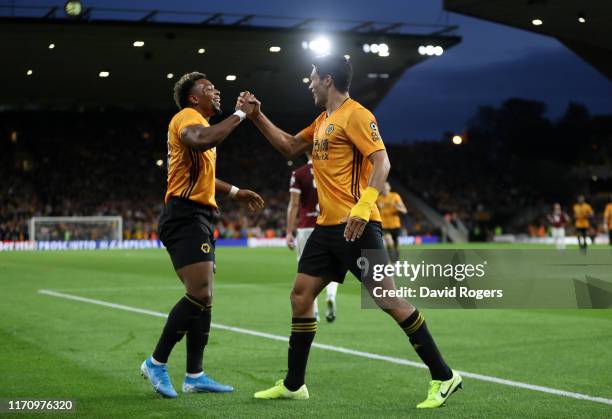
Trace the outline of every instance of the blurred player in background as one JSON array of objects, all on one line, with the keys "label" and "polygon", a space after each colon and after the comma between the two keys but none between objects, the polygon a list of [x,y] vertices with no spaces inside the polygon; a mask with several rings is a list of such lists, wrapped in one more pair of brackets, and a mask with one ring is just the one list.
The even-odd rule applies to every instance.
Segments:
[{"label": "blurred player in background", "polygon": [[609,202],[606,206],[604,212],[604,225],[608,232],[609,240],[609,245],[611,245],[612,247],[612,196],[611,194],[609,198]]},{"label": "blurred player in background", "polygon": [[218,383],[203,373],[203,351],[207,343],[211,322],[215,253],[214,226],[218,217],[218,210],[215,196],[217,192],[226,194],[255,211],[263,208],[263,199],[257,194],[248,190],[242,190],[216,178],[216,148],[244,119],[245,113],[239,110],[218,124],[210,126],[209,118],[220,112],[220,91],[201,73],[194,72],[183,75],[174,87],[174,98],[179,110],[170,121],[168,133],[168,170],[164,209],[159,222],[159,236],[170,255],[175,271],[185,287],[186,293],[171,310],[154,351],[141,365],[141,374],[149,380],[155,391],[165,397],[171,398],[178,397],[168,375],[166,364],[173,347],[186,335],[186,373],[182,388],[183,392],[232,392],[233,387]]},{"label": "blurred player in background", "polygon": [[383,236],[391,262],[396,262],[399,258],[399,236],[401,232],[401,222],[400,215],[406,215],[407,209],[402,199],[399,194],[395,192],[391,192],[390,182],[386,182],[383,190],[377,199],[376,204],[379,208],[382,220],[382,225],[384,234]]},{"label": "blurred player in background", "polygon": [[[273,387],[255,393],[254,397],[260,399],[284,399],[305,400],[310,397],[304,381],[309,352],[316,333],[317,323],[313,311],[314,298],[332,281],[342,283],[350,270],[372,295],[373,286],[372,271],[359,262],[365,262],[369,265],[385,265],[388,261],[382,235],[381,216],[375,204],[390,171],[390,162],[375,119],[371,112],[348,96],[353,71],[350,61],[342,55],[325,55],[314,59],[309,88],[316,106],[325,109],[311,124],[296,135],[289,134],[272,123],[261,111],[261,103],[251,94],[243,92],[240,97],[248,116],[271,144],[288,159],[311,150],[321,213],[303,251],[291,295],[292,318],[288,354],[288,370],[285,378],[277,381]],[[453,393],[462,386],[462,377],[447,365],[427,327],[422,313],[405,299],[398,297],[392,277],[387,277],[374,284],[385,286],[392,294],[386,298],[373,300],[394,320],[407,336],[412,347],[429,369],[431,377],[426,399],[416,408],[436,408],[442,406]],[[363,383],[373,389],[376,385],[365,379]],[[257,105],[250,111],[245,108],[250,104]],[[364,335],[362,339],[373,339],[372,335]],[[368,250],[367,257],[362,256]]]},{"label": "blurred player in background", "polygon": [[552,213],[547,215],[547,218],[551,225],[552,229],[552,235],[557,249],[561,250],[565,249],[565,228],[570,220],[569,215],[564,212],[558,202],[553,205],[553,209]]},{"label": "blurred player in background", "polygon": [[[312,160],[311,152],[306,152],[309,161],[304,165],[292,172],[290,183],[290,199],[287,211],[287,225],[286,236],[287,244],[290,249],[296,249],[297,259],[299,261],[307,241],[309,237],[314,229],[319,212],[318,198],[315,180],[313,175]],[[336,317],[336,297],[338,282],[330,282],[326,288],[326,321],[333,322]],[[319,320],[317,299],[315,297],[314,304],[315,319]],[[292,236],[295,230],[295,221],[299,215],[299,220],[297,228],[297,237]]]},{"label": "blurred player in background", "polygon": [[583,195],[578,195],[578,202],[574,205],[573,209],[575,222],[575,226],[577,233],[578,238],[578,242],[580,249],[586,251],[587,247],[587,239],[590,227],[590,220],[593,216],[593,212],[592,208],[589,204],[585,202],[585,199]]}]

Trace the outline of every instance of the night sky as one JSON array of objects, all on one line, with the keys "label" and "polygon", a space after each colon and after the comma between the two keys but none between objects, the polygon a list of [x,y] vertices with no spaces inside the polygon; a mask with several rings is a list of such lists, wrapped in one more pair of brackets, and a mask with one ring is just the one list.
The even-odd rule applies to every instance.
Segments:
[{"label": "night sky", "polygon": [[[439,139],[444,131],[460,131],[480,105],[498,105],[511,96],[543,101],[547,104],[550,118],[557,118],[562,114],[570,101],[585,104],[592,114],[612,114],[612,82],[579,58],[555,39],[520,30],[443,11],[442,0],[408,0],[294,1],[239,0],[216,2],[181,0],[166,1],[156,0],[146,1],[82,0],[86,6],[183,10],[188,11],[250,13],[302,17],[322,17],[342,19],[454,24],[459,26],[458,34],[464,38],[458,46],[409,70],[374,112],[386,142],[396,142],[433,139]],[[61,5],[65,0],[37,0],[33,1],[4,1],[3,4],[28,5]]]}]

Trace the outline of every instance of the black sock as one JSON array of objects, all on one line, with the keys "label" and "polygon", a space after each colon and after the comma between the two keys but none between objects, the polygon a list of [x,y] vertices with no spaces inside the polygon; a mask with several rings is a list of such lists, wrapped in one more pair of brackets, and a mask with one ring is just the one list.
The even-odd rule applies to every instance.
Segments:
[{"label": "black sock", "polygon": [[192,374],[200,373],[204,370],[202,366],[204,349],[208,341],[211,319],[211,312],[212,306],[207,306],[206,309],[201,312],[199,317],[192,323],[186,335],[186,347],[187,353],[186,372]]},{"label": "black sock", "polygon": [[162,363],[166,363],[171,352],[176,343],[180,341],[185,334],[189,329],[192,322],[197,319],[205,308],[204,304],[196,299],[186,294],[183,298],[180,299],[170,312],[163,330],[152,357],[157,361]]},{"label": "black sock", "polygon": [[452,372],[442,357],[426,325],[423,315],[416,309],[408,318],[399,324],[409,338],[411,344],[421,359],[429,368],[433,380],[439,380],[446,381],[452,377]]},{"label": "black sock", "polygon": [[289,340],[288,361],[288,372],[283,384],[291,391],[296,391],[304,384],[306,367],[310,348],[316,332],[317,323],[315,318],[292,318],[291,335]]}]

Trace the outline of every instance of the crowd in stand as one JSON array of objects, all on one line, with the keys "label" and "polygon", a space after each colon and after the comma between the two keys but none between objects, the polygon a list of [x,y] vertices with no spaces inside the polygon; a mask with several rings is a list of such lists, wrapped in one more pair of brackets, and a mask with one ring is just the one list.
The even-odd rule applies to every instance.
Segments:
[{"label": "crowd in stand", "polygon": [[[113,111],[101,112],[52,112],[0,112],[2,130],[0,134],[0,175],[3,181],[0,187],[0,240],[28,240],[28,221],[34,216],[121,216],[123,220],[123,239],[157,239],[157,221],[162,209],[166,183],[166,137],[169,115]],[[217,177],[240,187],[255,190],[265,199],[267,205],[261,213],[253,215],[226,197],[217,197],[221,212],[216,234],[221,238],[274,237],[284,236],[290,172],[306,159],[299,159],[289,165],[285,159],[252,130],[239,128],[217,150]],[[79,237],[84,227],[69,223],[59,223],[54,227],[47,226],[36,234],[41,238],[60,239]],[[106,233],[98,232],[97,237],[107,237]]]},{"label": "crowd in stand", "polygon": [[[123,218],[123,239],[157,239],[157,219],[162,210],[166,181],[166,146],[167,124],[173,112],[131,112],[107,109],[103,111],[30,111],[0,112],[0,240],[28,240],[28,220],[33,216],[75,216],[118,215]],[[529,138],[517,143],[515,134],[493,141],[518,123],[503,115],[520,115],[520,121],[538,119],[529,115],[535,113],[541,120],[541,108],[531,103],[509,101],[500,110],[481,112],[469,131],[467,144],[455,146],[448,141],[420,142],[387,146],[392,165],[391,183],[398,182],[452,222],[466,225],[474,239],[486,239],[499,232],[524,232],[549,209],[552,202],[561,201],[567,207],[578,192],[584,193],[584,183],[572,182],[569,168],[579,163],[574,157],[604,156],[611,147],[600,139],[612,138],[612,122],[608,119],[588,119],[580,109],[570,109],[559,125],[559,131],[548,122],[550,133],[544,137],[565,135],[567,141],[575,141],[577,129],[590,120],[592,139],[558,148],[566,154],[552,156],[545,140],[539,149],[533,145],[536,140]],[[216,233],[221,238],[279,237],[284,235],[290,172],[305,162],[304,158],[289,163],[249,124],[244,123],[217,150],[217,177],[237,186],[254,190],[264,198],[266,206],[262,213],[253,216],[226,197],[218,197],[221,214]],[[426,235],[439,232],[407,201],[409,212],[403,221],[406,233]],[[80,237],[69,223],[45,233],[50,238]],[[519,128],[521,133],[536,130],[528,126]],[[576,147],[576,153],[566,152],[567,147]],[[540,208],[521,218],[526,210]]]}]

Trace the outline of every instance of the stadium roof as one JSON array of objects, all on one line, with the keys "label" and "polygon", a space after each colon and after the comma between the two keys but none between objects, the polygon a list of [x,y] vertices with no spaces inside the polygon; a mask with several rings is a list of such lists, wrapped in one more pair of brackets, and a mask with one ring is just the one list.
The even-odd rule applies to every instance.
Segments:
[{"label": "stadium roof", "polygon": [[[266,16],[190,13],[190,19],[199,23],[161,22],[165,12],[145,10],[119,13],[118,9],[97,9],[99,17],[91,10],[81,19],[66,19],[61,10],[24,8],[25,12],[13,8],[9,17],[0,7],[0,38],[0,53],[11,61],[0,74],[0,82],[3,87],[0,105],[21,107],[25,106],[56,107],[71,105],[107,105],[168,108],[172,106],[171,86],[182,73],[196,70],[205,72],[221,91],[225,109],[231,108],[239,91],[247,89],[253,91],[262,101],[265,109],[275,113],[294,114],[313,109],[311,96],[303,80],[310,74],[310,59],[314,54],[307,45],[322,34],[330,40],[332,51],[350,55],[355,71],[351,95],[368,107],[375,107],[408,68],[428,58],[421,46],[439,46],[446,50],[460,42],[460,38],[452,34],[455,28],[451,26],[406,24],[398,22],[363,22],[281,18]],[[389,56],[364,51],[364,44],[388,44]],[[281,47],[279,52],[271,52],[270,47]],[[136,48],[135,41],[140,41],[145,44]]]},{"label": "stadium roof", "polygon": [[554,37],[596,68],[607,77],[612,80],[612,38],[610,30],[610,23],[612,19],[612,1],[608,0],[505,0],[444,0],[444,6],[446,10],[519,28]]}]

